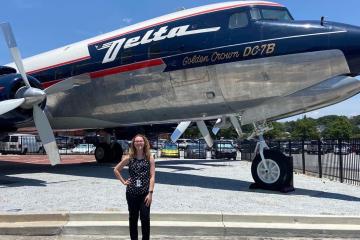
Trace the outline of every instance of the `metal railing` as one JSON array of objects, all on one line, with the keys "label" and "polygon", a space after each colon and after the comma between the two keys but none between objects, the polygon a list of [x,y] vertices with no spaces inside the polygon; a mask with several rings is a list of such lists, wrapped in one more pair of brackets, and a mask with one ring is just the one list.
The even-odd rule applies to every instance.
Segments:
[{"label": "metal railing", "polygon": [[[347,140],[339,139],[337,140],[318,140],[306,141],[302,140],[296,141],[292,140],[268,141],[268,144],[271,149],[276,149],[293,158],[293,162],[294,170],[305,174],[309,174],[317,176],[320,178],[324,177],[333,180],[352,184],[356,185],[360,185],[360,139],[353,139]],[[242,144],[242,152],[241,159],[251,161],[254,156],[253,150],[256,143],[252,143]]]}]

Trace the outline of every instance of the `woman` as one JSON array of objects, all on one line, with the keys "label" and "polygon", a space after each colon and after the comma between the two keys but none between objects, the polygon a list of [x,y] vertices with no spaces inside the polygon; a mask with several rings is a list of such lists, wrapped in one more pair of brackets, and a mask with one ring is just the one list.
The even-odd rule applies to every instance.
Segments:
[{"label": "woman", "polygon": [[[155,180],[155,162],[150,152],[150,146],[149,142],[145,136],[138,134],[132,140],[129,152],[129,155],[123,157],[122,161],[115,167],[114,172],[116,176],[123,184],[127,186],[126,191],[126,197],[128,205],[129,215],[129,222],[130,236],[132,240],[138,239],[138,224],[137,226],[140,211],[140,215],[142,230],[142,239],[149,239],[150,233],[150,206],[152,202],[152,197]],[[129,168],[129,178],[125,180],[121,174],[122,168],[127,165]]]}]

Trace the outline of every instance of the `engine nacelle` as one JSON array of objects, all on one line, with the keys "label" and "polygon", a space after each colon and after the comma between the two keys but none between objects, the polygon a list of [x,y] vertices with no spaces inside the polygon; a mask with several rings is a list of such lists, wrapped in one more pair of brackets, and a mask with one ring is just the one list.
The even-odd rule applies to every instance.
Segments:
[{"label": "engine nacelle", "polygon": [[[17,74],[15,69],[7,67],[0,67],[0,105],[2,100],[3,101],[15,98],[15,95],[18,90],[25,85],[20,74]],[[7,129],[12,128],[18,124],[26,123],[32,120],[32,109],[23,109],[19,107],[14,110],[0,116],[0,131]],[[31,86],[37,88],[42,89],[41,83],[35,78],[28,75],[28,79]],[[42,109],[45,105],[45,100],[41,105]]]}]

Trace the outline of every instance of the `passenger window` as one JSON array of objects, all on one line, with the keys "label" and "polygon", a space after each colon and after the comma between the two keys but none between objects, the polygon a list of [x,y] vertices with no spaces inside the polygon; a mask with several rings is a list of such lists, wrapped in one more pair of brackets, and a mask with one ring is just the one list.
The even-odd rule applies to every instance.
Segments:
[{"label": "passenger window", "polygon": [[126,48],[128,49],[124,49],[121,55],[121,62],[122,64],[126,64],[131,63],[131,61],[133,57],[133,52],[131,48]]},{"label": "passenger window", "polygon": [[254,8],[253,7],[250,11],[251,19],[255,20],[259,20],[263,17],[261,17],[261,14],[259,10],[260,9]]},{"label": "passenger window", "polygon": [[248,17],[246,12],[242,12],[240,13],[236,13],[234,14],[230,17],[229,26],[230,29],[242,28],[247,26],[248,24]]},{"label": "passenger window", "polygon": [[154,42],[149,46],[149,50],[148,55],[150,59],[157,58],[159,58],[161,56],[162,52],[161,46],[159,42]]}]

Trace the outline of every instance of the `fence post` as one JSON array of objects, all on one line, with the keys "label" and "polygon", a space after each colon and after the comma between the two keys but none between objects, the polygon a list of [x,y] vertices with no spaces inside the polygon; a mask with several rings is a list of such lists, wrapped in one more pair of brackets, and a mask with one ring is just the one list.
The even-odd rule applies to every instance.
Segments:
[{"label": "fence post", "polygon": [[157,152],[156,155],[158,159],[160,157],[159,152],[159,136],[157,135],[156,146],[156,150]]},{"label": "fence post", "polygon": [[278,142],[278,150],[281,151],[281,143],[279,139]]},{"label": "fence post", "polygon": [[321,158],[322,150],[321,141],[319,138],[318,143],[318,158],[319,174],[319,178],[322,178],[322,163]]},{"label": "fence post", "polygon": [[289,154],[290,158],[292,154],[291,143],[291,139],[289,139]]},{"label": "fence post", "polygon": [[304,175],[306,171],[305,170],[305,145],[304,147],[305,143],[304,139],[302,139],[302,161],[303,173]]},{"label": "fence post", "polygon": [[[64,154],[68,155],[68,150],[69,146],[68,141],[68,137],[65,137],[65,145],[66,153]],[[61,137],[60,139],[60,145],[61,143]],[[68,133],[65,134],[68,135]]]},{"label": "fence post", "polygon": [[338,144],[339,150],[339,166],[340,170],[339,168],[340,174],[340,181],[342,184],[344,180],[343,177],[343,165],[342,150],[342,141],[340,138],[339,142],[339,146]]},{"label": "fence post", "polygon": [[20,150],[20,156],[23,152],[23,136],[20,136],[20,147],[21,145]]}]

